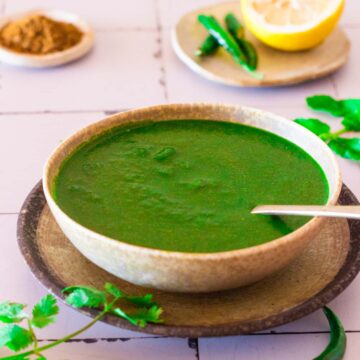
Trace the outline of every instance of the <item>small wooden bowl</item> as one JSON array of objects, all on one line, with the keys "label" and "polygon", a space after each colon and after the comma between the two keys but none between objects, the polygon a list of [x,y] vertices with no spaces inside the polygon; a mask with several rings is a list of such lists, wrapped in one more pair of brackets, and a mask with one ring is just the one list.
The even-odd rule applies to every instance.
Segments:
[{"label": "small wooden bowl", "polygon": [[80,42],[74,46],[65,50],[43,55],[28,54],[17,52],[0,45],[0,61],[12,65],[33,68],[44,68],[53,67],[74,61],[82,57],[92,49],[94,42],[94,37],[93,32],[87,23],[78,16],[61,10],[39,9],[27,12],[19,13],[14,15],[0,19],[0,28],[11,22],[21,19],[28,16],[39,15],[43,15],[55,20],[71,23],[77,27],[82,31],[83,36]]},{"label": "small wooden bowl", "polygon": [[132,283],[147,287],[176,292],[209,292],[235,288],[253,283],[284,267],[302,252],[308,243],[324,226],[326,219],[316,217],[297,230],[283,237],[261,245],[239,250],[207,254],[173,252],[147,248],[133,245],[101,235],[86,228],[73,220],[61,210],[52,197],[52,185],[62,163],[79,145],[111,128],[151,120],[155,121],[196,119],[242,123],[267,130],[291,141],[305,150],[320,164],[328,180],[330,191],[328,204],[336,204],[340,193],[342,182],[337,162],[332,152],[317,136],[295,123],[264,111],[238,106],[213,105],[209,104],[174,104],[149,107],[117,114],[84,128],[62,143],[51,156],[45,166],[43,176],[43,187],[48,204],[55,219],[64,233],[80,252],[98,266],[115,275]]}]

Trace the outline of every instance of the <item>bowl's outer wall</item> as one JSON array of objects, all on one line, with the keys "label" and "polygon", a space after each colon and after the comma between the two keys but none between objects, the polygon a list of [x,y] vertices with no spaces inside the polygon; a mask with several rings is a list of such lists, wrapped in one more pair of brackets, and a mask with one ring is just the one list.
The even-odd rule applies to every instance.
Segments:
[{"label": "bowl's outer wall", "polygon": [[322,167],[328,180],[330,189],[329,204],[336,204],[341,188],[341,179],[337,163],[332,153],[322,141],[305,129],[294,123],[280,117],[258,110],[236,106],[200,104],[177,104],[151,107],[117,114],[81,130],[59,146],[45,165],[43,179],[45,195],[51,210],[57,222],[65,234],[81,253],[97,265],[115,275],[136,284],[168,291],[193,292],[202,292],[215,291],[233,288],[249,284],[259,280],[284,267],[302,251],[310,240],[318,233],[325,221],[323,218],[315,218],[299,229],[284,237],[262,245],[240,250],[211,254],[193,254],[170,252],[139,247],[108,238],[85,228],[72,220],[57,206],[51,195],[51,189],[61,163],[83,142],[115,126],[148,121],[154,121],[195,119],[239,122],[268,130],[293,142],[308,152]]}]

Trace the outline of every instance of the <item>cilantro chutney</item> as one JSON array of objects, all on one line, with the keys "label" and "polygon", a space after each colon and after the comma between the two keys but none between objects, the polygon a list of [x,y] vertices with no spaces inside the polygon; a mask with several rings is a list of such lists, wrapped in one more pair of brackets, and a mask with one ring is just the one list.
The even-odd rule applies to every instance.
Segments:
[{"label": "cilantro chutney", "polygon": [[296,145],[281,137],[260,129],[235,123],[199,120],[177,120],[173,121],[153,122],[130,127],[117,127],[89,140],[72,153],[63,163],[53,185],[53,197],[63,211],[80,224],[98,233],[135,245],[171,251],[206,253],[226,251],[245,248],[265,243],[292,232],[306,223],[309,218],[291,216],[278,217],[250,214],[251,208],[261,204],[326,204],[329,193],[328,184],[323,170],[311,156]]}]

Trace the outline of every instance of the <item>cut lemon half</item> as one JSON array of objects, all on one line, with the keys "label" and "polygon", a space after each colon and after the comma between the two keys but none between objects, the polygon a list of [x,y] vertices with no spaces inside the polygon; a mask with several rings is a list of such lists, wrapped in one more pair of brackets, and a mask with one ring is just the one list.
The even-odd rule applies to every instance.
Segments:
[{"label": "cut lemon half", "polygon": [[259,40],[270,46],[281,50],[290,51],[298,51],[312,48],[323,42],[326,37],[330,34],[338,22],[344,6],[344,0],[240,0],[241,2],[243,16],[247,27]]}]

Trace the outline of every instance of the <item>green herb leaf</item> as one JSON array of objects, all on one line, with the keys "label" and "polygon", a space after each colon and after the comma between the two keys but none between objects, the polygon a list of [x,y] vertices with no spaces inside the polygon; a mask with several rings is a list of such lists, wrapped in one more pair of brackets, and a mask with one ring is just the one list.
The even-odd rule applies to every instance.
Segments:
[{"label": "green herb leaf", "polygon": [[163,311],[161,307],[155,306],[154,306],[149,309],[143,309],[139,310],[136,314],[132,315],[132,318],[137,322],[138,326],[143,327],[144,327],[149,323],[162,323],[163,321],[160,317]]},{"label": "green herb leaf", "polygon": [[146,294],[145,296],[129,296],[125,294],[118,288],[114,285],[110,283],[106,283],[104,287],[107,292],[116,298],[122,298],[127,301],[138,307],[145,308],[150,308],[155,305],[158,305],[152,300],[154,295],[150,294]]},{"label": "green herb leaf", "polygon": [[114,285],[110,283],[106,283],[104,286],[104,288],[108,293],[117,298],[124,297],[124,295],[122,291]]},{"label": "green herb leaf", "polygon": [[330,327],[331,331],[330,336],[330,341],[324,352],[317,357],[312,360],[340,360],[344,358],[346,347],[346,334],[342,325],[338,317],[334,314],[332,310],[324,306],[323,310],[329,322]]},{"label": "green herb leaf", "polygon": [[25,307],[25,305],[23,304],[15,303],[11,303],[7,301],[0,304],[0,321],[4,323],[16,323],[21,321],[28,316],[27,315],[27,314],[22,311]]},{"label": "green herb leaf", "polygon": [[138,307],[146,308],[150,308],[158,305],[151,299],[153,299],[153,295],[151,294],[146,294],[146,295],[142,297],[140,296],[126,296],[126,300]]},{"label": "green herb leaf", "polygon": [[343,125],[347,130],[352,131],[360,131],[360,113],[353,113],[345,116],[342,122]]},{"label": "green herb leaf", "polygon": [[160,323],[164,321],[160,318],[160,317],[163,311],[161,307],[155,306],[154,306],[149,309],[142,309],[137,312],[138,313],[133,314],[129,314],[125,313],[122,309],[118,308],[113,309],[112,312],[116,315],[127,320],[128,321],[132,324],[136,326],[144,327],[149,323]]},{"label": "green herb leaf", "polygon": [[339,101],[339,102],[343,110],[343,114],[345,115],[348,114],[360,114],[360,99],[347,99]]},{"label": "green herb leaf", "polygon": [[48,294],[39,301],[34,307],[32,311],[33,317],[31,321],[35,327],[42,328],[52,323],[56,320],[55,315],[57,315],[59,311],[59,307],[57,306],[57,302],[54,296],[50,294]]},{"label": "green herb leaf", "polygon": [[112,311],[113,314],[126,320],[130,322],[132,325],[137,326],[137,324],[136,320],[131,317],[131,316],[127,314],[120,308],[114,308]]},{"label": "green herb leaf", "polygon": [[63,293],[69,293],[66,299],[67,303],[77,308],[85,307],[96,308],[106,305],[106,295],[104,291],[100,291],[94,288],[86,286],[71,286],[73,287],[68,287],[62,290]]},{"label": "green herb leaf", "polygon": [[340,138],[333,140],[328,143],[329,146],[335,153],[344,158],[353,160],[358,161],[360,161],[360,138]]},{"label": "green herb leaf", "polygon": [[337,117],[340,117],[344,115],[344,111],[343,106],[342,106],[340,101],[338,101],[331,97],[326,95],[318,95],[310,97],[306,98],[307,104],[312,110],[325,112]]},{"label": "green herb leaf", "polygon": [[14,324],[10,324],[0,328],[0,347],[5,346],[14,351],[18,351],[27,347],[33,342],[32,336],[30,332],[24,328]]},{"label": "green herb leaf", "polygon": [[318,136],[325,135],[329,134],[330,130],[330,126],[327,124],[317,119],[313,118],[298,118],[293,121],[306,128]]}]

